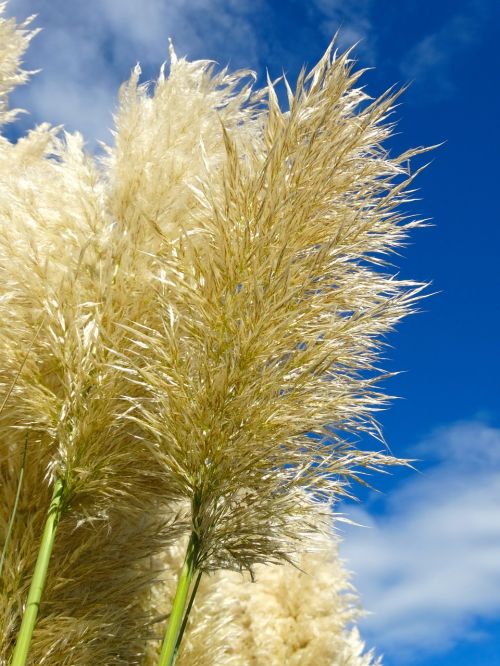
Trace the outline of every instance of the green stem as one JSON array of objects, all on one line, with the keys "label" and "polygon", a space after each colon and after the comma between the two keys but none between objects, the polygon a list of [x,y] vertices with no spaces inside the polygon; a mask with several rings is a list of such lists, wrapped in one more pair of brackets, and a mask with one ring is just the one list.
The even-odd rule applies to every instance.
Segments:
[{"label": "green stem", "polygon": [[181,627],[183,618],[185,605],[193,575],[196,569],[196,563],[198,552],[198,540],[196,535],[192,532],[187,548],[185,560],[178,580],[177,589],[167,627],[158,664],[158,666],[173,666],[175,662],[177,642]]},{"label": "green stem", "polygon": [[199,570],[195,581],[185,613],[183,619],[178,636],[175,649],[174,657],[176,658],[187,624],[191,610],[193,606],[200,582],[202,574],[202,570]]},{"label": "green stem", "polygon": [[64,493],[64,484],[61,479],[57,479],[54,486],[54,490],[45,525],[34,571],[29,591],[25,610],[12,659],[11,666],[25,666],[28,657],[32,636],[36,621],[42,595],[46,580],[49,562],[53,547],[56,532],[61,513]]}]

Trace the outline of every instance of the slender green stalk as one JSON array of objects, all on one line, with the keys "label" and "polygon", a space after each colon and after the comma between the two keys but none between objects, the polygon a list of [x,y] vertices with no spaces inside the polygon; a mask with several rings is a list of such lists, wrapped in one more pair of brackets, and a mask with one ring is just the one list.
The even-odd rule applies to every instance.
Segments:
[{"label": "slender green stalk", "polygon": [[195,581],[185,613],[183,619],[181,627],[179,632],[175,649],[174,658],[176,658],[187,624],[191,610],[193,606],[200,582],[202,574],[202,571],[199,570]]},{"label": "slender green stalk", "polygon": [[12,392],[23,369],[27,359],[29,355],[43,324],[45,320],[45,317],[43,317],[27,350],[24,356],[21,364],[4,398],[0,407],[0,413],[2,412]]},{"label": "slender green stalk", "polygon": [[198,540],[193,531],[188,544],[184,563],[179,578],[176,592],[159,660],[158,666],[173,666],[175,662],[178,646],[178,638],[180,634],[184,614],[184,610],[192,578],[196,569],[196,563],[198,552]]},{"label": "slender green stalk", "polygon": [[24,474],[27,446],[28,436],[26,435],[23,453],[23,458],[19,476],[15,499],[8,526],[0,558],[0,581],[2,573],[4,562],[16,514],[22,486]]},{"label": "slender green stalk", "polygon": [[28,656],[33,632],[46,579],[50,557],[52,552],[56,532],[62,509],[64,490],[64,482],[58,478],[55,483],[54,490],[43,533],[34,573],[32,579],[25,610],[10,666],[25,666]]},{"label": "slender green stalk", "polygon": [[[27,448],[27,440],[28,436],[26,435],[25,443],[23,453],[23,459],[19,477],[15,500],[12,512],[10,518],[0,560],[0,580],[8,545],[10,538],[17,509],[23,480]],[[28,357],[45,320],[45,317],[43,317],[27,350],[24,356],[20,366],[0,406],[0,414],[6,405],[23,369]]]}]

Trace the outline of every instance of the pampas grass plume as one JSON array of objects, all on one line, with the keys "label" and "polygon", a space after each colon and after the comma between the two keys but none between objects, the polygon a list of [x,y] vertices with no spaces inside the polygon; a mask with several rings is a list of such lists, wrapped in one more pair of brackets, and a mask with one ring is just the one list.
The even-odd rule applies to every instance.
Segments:
[{"label": "pampas grass plume", "polygon": [[[139,427],[173,494],[192,505],[192,529],[198,543],[197,567],[205,571],[251,569],[255,564],[286,561],[311,532],[308,507],[295,499],[306,488],[311,505],[347,494],[346,482],[362,469],[379,469],[398,462],[384,451],[361,451],[346,434],[380,433],[374,415],[387,400],[375,387],[383,372],[376,367],[382,338],[412,308],[421,286],[391,274],[386,258],[404,243],[407,233],[418,222],[404,219],[398,208],[408,197],[404,192],[412,180],[407,164],[416,150],[391,158],[382,146],[393,130],[387,120],[396,100],[392,94],[372,103],[356,84],[360,76],[347,54],[332,57],[330,49],[309,75],[302,74],[294,94],[288,88],[290,111],[281,111],[273,83],[254,97],[246,87],[233,90],[235,76],[213,75],[209,64],[173,59],[170,78],[160,77],[152,97],[137,85],[137,70],[124,90],[117,120],[117,149],[111,153],[111,168],[120,174],[125,153],[120,137],[127,136],[135,151],[126,188],[114,192],[125,219],[140,221],[161,245],[154,257],[154,321],[123,322],[129,347],[116,351],[116,365],[130,381],[129,407],[122,417]],[[184,142],[201,117],[205,120],[189,146],[189,168]],[[180,90],[187,112],[176,118]],[[183,189],[173,202],[167,185]],[[208,126],[211,144],[208,151],[204,131]]]}]

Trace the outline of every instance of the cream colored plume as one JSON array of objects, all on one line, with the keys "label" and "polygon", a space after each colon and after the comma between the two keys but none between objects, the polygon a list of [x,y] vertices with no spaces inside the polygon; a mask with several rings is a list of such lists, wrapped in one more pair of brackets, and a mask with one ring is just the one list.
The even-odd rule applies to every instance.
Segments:
[{"label": "cream colored plume", "polygon": [[255,563],[285,561],[310,534],[309,509],[296,501],[297,491],[309,490],[310,503],[328,501],[346,492],[346,483],[363,469],[375,469],[397,462],[383,451],[359,451],[352,436],[367,432],[380,436],[374,415],[387,401],[375,386],[384,373],[377,367],[384,336],[412,307],[421,286],[397,278],[386,261],[418,222],[405,219],[399,209],[412,178],[408,164],[417,149],[392,158],[382,146],[393,130],[388,121],[396,97],[388,95],[372,103],[357,85],[361,72],[355,72],[347,54],[333,57],[330,49],[308,76],[301,75],[295,94],[288,87],[289,111],[281,110],[273,84],[254,96],[246,90],[235,95],[231,79],[214,77],[205,63],[174,62],[170,78],[161,77],[151,97],[137,85],[137,71],[124,91],[117,119],[117,146],[109,156],[113,178],[127,187],[111,190],[111,205],[117,220],[126,220],[132,234],[158,236],[152,261],[154,297],[151,318],[122,323],[129,339],[128,348],[116,349],[116,366],[130,379],[129,406],[122,417],[137,426],[176,498],[191,502],[193,529],[200,551],[197,565],[205,571],[221,568],[250,569]]},{"label": "cream colored plume", "polygon": [[[138,664],[147,637],[149,588],[157,573],[151,570],[149,558],[178,536],[183,519],[167,508],[168,492],[148,452],[129,425],[115,419],[122,408],[123,379],[108,363],[109,346],[118,345],[123,334],[116,321],[141,318],[148,305],[147,262],[123,227],[117,227],[106,206],[106,179],[91,156],[86,155],[80,135],[63,135],[43,124],[13,145],[6,139],[0,140],[0,395],[7,400],[0,416],[0,540],[2,551],[14,505],[21,468],[24,474],[20,498],[4,560],[0,588],[0,664],[6,664],[12,652],[35,563],[55,477],[65,480],[65,511],[60,524],[31,650],[33,664]],[[20,55],[27,42],[24,30],[10,21],[0,23],[0,31],[6,37],[0,48],[12,56],[1,61],[4,89],[25,77],[14,69],[14,54]]]}]

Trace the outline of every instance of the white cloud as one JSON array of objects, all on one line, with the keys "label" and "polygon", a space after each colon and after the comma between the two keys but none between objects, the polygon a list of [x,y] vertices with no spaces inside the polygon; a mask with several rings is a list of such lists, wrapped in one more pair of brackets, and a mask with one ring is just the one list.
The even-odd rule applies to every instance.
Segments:
[{"label": "white cloud", "polygon": [[342,552],[355,574],[355,582],[363,597],[364,606],[373,613],[364,623],[365,636],[382,650],[396,658],[396,663],[406,663],[420,655],[445,650],[460,640],[477,638],[477,621],[500,617],[500,441],[500,431],[479,421],[459,423],[436,431],[416,448],[416,456],[432,463],[428,468],[391,492],[387,498],[376,500],[371,512],[356,508],[349,510],[350,517],[369,528],[348,528]]},{"label": "white cloud", "polygon": [[83,3],[60,0],[10,0],[7,13],[20,19],[37,12],[36,24],[44,29],[32,43],[26,59],[26,67],[42,69],[28,85],[15,92],[12,104],[28,109],[35,124],[46,120],[55,124],[63,123],[71,130],[80,130],[88,139],[107,139],[118,88],[138,60],[149,75],[154,77],[163,61],[167,59],[167,39],[172,36],[178,55],[187,55],[191,58],[217,58],[223,65],[230,61],[232,67],[258,67],[259,45],[252,21],[265,9],[265,0],[194,0],[189,3],[179,0],[90,0]]},{"label": "white cloud", "polygon": [[[9,0],[7,12],[20,19],[37,12],[36,25],[44,29],[33,41],[26,57],[27,68],[42,70],[27,84],[13,94],[12,105],[29,110],[30,116],[21,116],[19,124],[22,129],[43,121],[65,125],[70,131],[79,130],[87,138],[92,149],[96,139],[110,141],[109,133],[119,85],[128,78],[132,68],[139,60],[147,77],[154,79],[162,62],[168,58],[167,39],[172,37],[178,55],[186,55],[191,59],[213,59],[232,68],[251,68],[262,71],[269,66],[278,70],[272,76],[301,64],[305,58],[294,50],[284,35],[276,34],[273,18],[276,11],[268,0],[119,0],[87,0],[83,2],[60,0]],[[374,47],[373,33],[369,17],[372,0],[354,0],[348,4],[335,0],[315,0],[311,7],[315,13],[313,24],[316,30],[319,15],[319,30],[330,39],[340,26],[339,47],[344,48],[361,39],[361,44],[356,52],[369,61]]]}]

